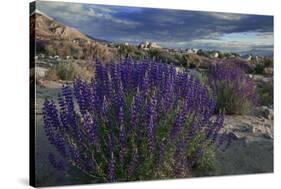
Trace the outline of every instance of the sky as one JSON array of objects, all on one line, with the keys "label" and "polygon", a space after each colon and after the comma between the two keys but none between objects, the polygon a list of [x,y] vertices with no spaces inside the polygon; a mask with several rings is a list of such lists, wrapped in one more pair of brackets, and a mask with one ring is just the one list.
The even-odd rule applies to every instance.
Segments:
[{"label": "sky", "polygon": [[225,13],[181,10],[148,8],[129,7],[73,3],[57,2],[37,1],[37,9],[54,19],[68,26],[77,28],[81,32],[94,38],[115,42],[127,42],[131,44],[138,44],[143,41],[150,41],[155,42],[163,47],[174,48],[193,48],[209,50],[218,50],[228,52],[239,52],[237,53],[250,52],[262,55],[273,55],[273,16]]}]

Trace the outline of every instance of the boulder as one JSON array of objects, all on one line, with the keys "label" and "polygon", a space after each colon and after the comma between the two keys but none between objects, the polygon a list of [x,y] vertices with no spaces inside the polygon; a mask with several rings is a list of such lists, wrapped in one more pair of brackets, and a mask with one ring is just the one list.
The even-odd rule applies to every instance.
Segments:
[{"label": "boulder", "polygon": [[273,134],[271,133],[264,133],[263,136],[264,138],[269,139],[273,139]]},{"label": "boulder", "polygon": [[274,116],[273,108],[272,110],[271,108],[264,106],[260,107],[259,107],[257,111],[258,114],[263,117],[269,120],[273,120]]},{"label": "boulder", "polygon": [[239,131],[242,132],[251,132],[253,130],[253,126],[246,123],[244,123],[239,126]]},{"label": "boulder", "polygon": [[268,68],[264,68],[264,73],[269,75],[273,75],[273,68],[267,67]]}]

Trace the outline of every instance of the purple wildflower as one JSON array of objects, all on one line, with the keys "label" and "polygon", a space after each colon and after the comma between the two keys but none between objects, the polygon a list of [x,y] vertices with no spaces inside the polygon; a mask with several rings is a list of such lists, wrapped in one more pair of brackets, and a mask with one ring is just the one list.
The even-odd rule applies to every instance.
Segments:
[{"label": "purple wildflower", "polygon": [[[62,158],[64,164],[72,165],[88,175],[97,178],[99,182],[110,182],[133,179],[145,179],[155,175],[171,177],[188,175],[201,156],[205,146],[230,141],[218,134],[223,125],[224,115],[220,113],[215,121],[210,121],[216,106],[217,95],[211,90],[216,90],[217,85],[204,86],[186,71],[177,72],[174,65],[163,64],[147,59],[136,62],[133,62],[128,58],[119,62],[104,66],[100,61],[96,62],[95,75],[90,83],[77,78],[74,82],[73,87],[69,85],[63,86],[58,98],[58,108],[53,100],[46,99],[43,105],[43,119],[45,132],[49,141],[56,149]],[[63,171],[62,164],[51,155],[49,159],[54,166]],[[156,170],[158,174],[148,172],[145,174],[137,169],[146,167],[151,170]],[[195,151],[188,156],[184,151],[189,147]],[[199,143],[190,142],[196,136],[201,136]],[[244,94],[251,89],[250,85],[239,92]],[[171,168],[171,173],[161,172],[167,166]],[[232,73],[226,83],[236,76]],[[224,76],[214,76],[214,81]]]},{"label": "purple wildflower", "polygon": [[137,165],[138,159],[139,158],[138,151],[136,148],[133,152],[132,157],[132,158],[129,163],[128,168],[128,177],[131,177],[132,176]]},{"label": "purple wildflower", "polygon": [[123,109],[124,108],[120,107],[119,118],[119,145],[120,151],[119,156],[121,165],[123,165],[124,161],[125,149],[125,131],[124,118],[124,114]]},{"label": "purple wildflower", "polygon": [[114,180],[115,172],[114,174],[115,170],[115,160],[113,150],[112,141],[111,136],[108,136],[108,142],[107,146],[108,150],[109,158],[107,166],[107,177],[110,182],[113,182]]},{"label": "purple wildflower", "polygon": [[50,163],[53,167],[59,171],[65,171],[65,167],[63,161],[61,160],[57,161],[53,153],[49,153],[48,158]]}]

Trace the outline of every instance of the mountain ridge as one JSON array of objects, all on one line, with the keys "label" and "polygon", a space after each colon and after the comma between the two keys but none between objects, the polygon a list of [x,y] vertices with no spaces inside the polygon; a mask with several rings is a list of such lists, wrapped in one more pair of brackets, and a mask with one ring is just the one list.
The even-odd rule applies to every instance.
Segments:
[{"label": "mountain ridge", "polygon": [[87,37],[77,29],[75,28],[69,27],[51,18],[45,14],[40,11],[36,9],[31,15],[30,15],[34,22],[34,27],[36,34],[35,38],[40,38],[44,40],[46,38],[47,40],[51,38],[58,38],[72,40],[76,39],[80,39],[88,41],[92,40],[91,39]]},{"label": "mountain ridge", "polygon": [[35,39],[36,47],[36,53],[42,53],[51,56],[57,55],[63,57],[72,57],[78,59],[83,58],[81,59],[93,60],[99,58],[107,62],[112,58],[112,49],[111,49],[101,42],[97,40],[84,34],[77,29],[72,27],[67,26],[51,18],[37,9],[30,14],[30,32],[31,38]]}]

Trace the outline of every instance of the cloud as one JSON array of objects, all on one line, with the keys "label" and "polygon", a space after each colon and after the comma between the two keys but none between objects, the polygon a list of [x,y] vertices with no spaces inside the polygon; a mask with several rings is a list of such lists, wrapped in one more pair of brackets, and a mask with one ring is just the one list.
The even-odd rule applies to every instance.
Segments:
[{"label": "cloud", "polygon": [[[269,16],[242,14],[222,13],[214,12],[192,11],[166,9],[144,8],[115,6],[82,4],[72,3],[44,2],[37,2],[39,9],[51,17],[67,25],[80,29],[82,32],[97,38],[105,39],[110,41],[138,43],[145,40],[149,40],[157,42],[164,46],[175,47],[190,47],[194,46],[209,48],[220,48],[226,50],[231,50],[240,48],[241,50],[259,47],[264,44],[273,46],[273,17]],[[243,34],[249,35],[243,38]],[[249,38],[250,34],[254,34]],[[239,40],[236,35],[241,38]]]},{"label": "cloud", "polygon": [[71,25],[77,25],[79,21],[80,22],[89,22],[95,19],[101,19],[105,21],[113,22],[117,24],[132,25],[136,24],[136,23],[132,21],[128,21],[125,19],[119,19],[112,16],[111,14],[117,12],[111,9],[96,5],[90,5],[84,4],[74,3],[52,2],[40,1],[38,2],[37,3],[37,8],[42,11],[51,14],[51,16],[60,21],[66,22]]},{"label": "cloud", "polygon": [[236,20],[240,20],[243,16],[241,14],[225,13],[211,12],[207,12],[209,13],[205,13],[208,15],[218,19],[225,20],[232,20],[230,21]]},{"label": "cloud", "polygon": [[66,20],[71,20],[74,22],[82,21],[83,17],[87,16],[87,12],[85,12],[83,8],[83,4],[79,4],[73,3],[73,4],[61,2],[53,2],[39,1],[37,2],[36,3],[36,8],[54,18],[54,19],[63,18]]},{"label": "cloud", "polygon": [[[259,33],[239,33],[237,34],[230,34],[230,36],[226,37],[221,37],[225,39],[220,38],[216,39],[196,39],[191,41],[190,44],[198,48],[203,48],[213,50],[229,51],[234,52],[249,51],[253,50],[266,51],[273,51],[273,34],[271,33],[263,33],[265,34]],[[232,36],[235,35],[235,37]]]}]

